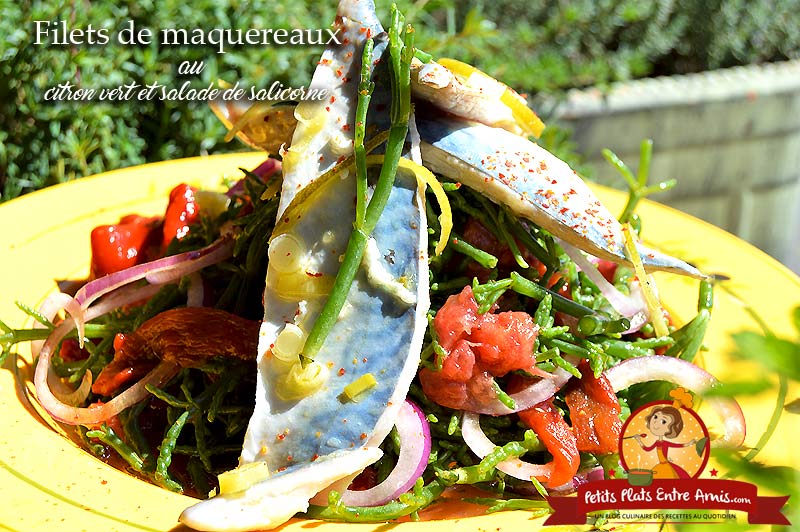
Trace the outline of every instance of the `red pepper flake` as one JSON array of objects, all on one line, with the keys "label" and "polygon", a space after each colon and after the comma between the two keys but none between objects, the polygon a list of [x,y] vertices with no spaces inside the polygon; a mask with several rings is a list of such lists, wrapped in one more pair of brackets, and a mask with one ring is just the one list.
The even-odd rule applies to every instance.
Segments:
[{"label": "red pepper flake", "polygon": [[342,130],[345,131],[350,131],[351,127],[349,124],[345,124],[342,126]]},{"label": "red pepper flake", "polygon": [[329,102],[331,103],[331,104],[335,102],[336,98],[336,97],[332,95],[330,98]]},{"label": "red pepper flake", "polygon": [[319,455],[315,453],[316,454],[312,455],[311,460],[312,462],[315,461],[319,458]]},{"label": "red pepper flake", "polygon": [[281,441],[282,441],[285,439],[286,435],[282,433],[280,433],[276,436],[276,440]]},{"label": "red pepper flake", "polygon": [[316,278],[323,276],[323,273],[321,272],[313,272],[305,271],[306,275]]},{"label": "red pepper flake", "polygon": [[360,439],[363,440],[365,440],[367,438],[367,434],[365,433],[361,433],[360,435]]},{"label": "red pepper flake", "polygon": [[337,373],[339,377],[345,375],[346,371],[344,368],[340,368]]},{"label": "red pepper flake", "polygon": [[292,455],[288,455],[286,458],[287,461],[289,462],[293,461],[293,457]]},{"label": "red pepper flake", "polygon": [[367,363],[368,359],[367,357],[363,357],[362,359],[362,363]]},{"label": "red pepper flake", "polygon": [[325,108],[327,112],[330,112],[331,110],[330,106],[326,106]]}]

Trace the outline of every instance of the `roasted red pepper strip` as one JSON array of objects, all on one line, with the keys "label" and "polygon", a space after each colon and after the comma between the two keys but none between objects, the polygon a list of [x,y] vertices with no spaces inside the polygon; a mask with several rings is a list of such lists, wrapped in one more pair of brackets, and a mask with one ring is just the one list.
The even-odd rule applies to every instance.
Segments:
[{"label": "roasted red pepper strip", "polygon": [[90,236],[92,255],[91,271],[94,278],[101,277],[142,263],[151,259],[149,249],[158,245],[160,222],[159,218],[149,218],[136,215],[129,215],[120,219],[118,224],[98,226],[92,231]]},{"label": "roasted red pepper strip", "polygon": [[145,217],[137,215],[129,215],[122,218],[117,224],[98,226],[91,233],[92,262],[91,269],[93,278],[104,276],[163,256],[163,249],[175,238],[181,239],[189,232],[189,226],[199,220],[200,213],[195,196],[197,189],[186,184],[180,184],[171,191],[169,201],[163,220],[158,217]]},{"label": "roasted red pepper strip", "polygon": [[619,402],[608,380],[603,375],[596,379],[587,361],[583,360],[579,366],[582,377],[579,381],[572,381],[570,388],[565,395],[565,400],[569,408],[572,425],[577,442],[578,451],[600,454],[612,453],[617,451],[622,422],[619,417],[621,409]]},{"label": "roasted red pepper strip", "polygon": [[190,225],[196,222],[199,218],[199,210],[195,196],[197,189],[187,184],[180,184],[173,189],[170,194],[168,207],[165,213],[163,229],[163,244],[165,247],[175,238],[181,239],[188,233]]},{"label": "roasted red pepper strip", "polygon": [[561,486],[572,480],[578,470],[580,463],[580,459],[575,436],[561,414],[550,399],[538,404],[530,409],[519,412],[520,419],[528,426],[535,431],[540,440],[553,457],[552,463],[553,469],[549,478],[538,478],[550,488]]}]

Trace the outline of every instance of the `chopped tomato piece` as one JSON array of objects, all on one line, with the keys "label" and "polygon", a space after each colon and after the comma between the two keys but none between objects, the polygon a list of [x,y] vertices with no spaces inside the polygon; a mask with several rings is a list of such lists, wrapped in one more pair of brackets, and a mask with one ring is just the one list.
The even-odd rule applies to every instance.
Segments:
[{"label": "chopped tomato piece", "polygon": [[610,261],[602,259],[598,261],[597,266],[598,270],[605,279],[612,283],[613,283],[618,264]]},{"label": "chopped tomato piece", "polygon": [[438,336],[439,343],[445,351],[450,351],[456,343],[467,337],[478,320],[478,306],[470,287],[468,286],[457,295],[450,296],[444,305],[437,311],[434,321],[434,328]]},{"label": "chopped tomato piece", "polygon": [[611,453],[617,450],[622,423],[619,417],[621,409],[619,402],[607,378],[603,376],[596,378],[591,370],[587,361],[583,361],[579,366],[582,377],[579,381],[573,381],[565,396],[565,400],[569,408],[571,420],[579,451],[603,454]]},{"label": "chopped tomato piece", "polygon": [[448,354],[444,359],[441,372],[443,378],[452,381],[462,383],[467,382],[472,376],[474,370],[475,360],[475,354],[467,341],[460,341]]},{"label": "chopped tomato piece", "polygon": [[169,201],[163,220],[159,217],[145,217],[137,215],[128,215],[121,218],[118,223],[96,227],[91,234],[92,263],[91,270],[93,278],[101,277],[157,258],[163,255],[163,249],[175,238],[182,238],[189,232],[189,226],[199,220],[199,209],[195,198],[196,188],[181,183],[171,191]]},{"label": "chopped tomato piece", "polygon": [[437,313],[433,323],[440,344],[447,354],[444,358],[441,371],[423,369],[420,373],[421,384],[427,396],[437,403],[451,408],[462,409],[492,401],[495,396],[492,386],[494,376],[502,376],[516,369],[537,373],[534,345],[538,329],[531,316],[525,312],[477,313],[478,308],[471,287],[467,286],[460,294],[451,296]]},{"label": "chopped tomato piece", "polygon": [[476,344],[474,350],[478,355],[483,366],[496,376],[501,376],[515,369],[524,369],[531,370],[536,361],[533,353],[538,332],[538,328],[530,315],[524,312],[504,312],[496,314],[485,314],[476,327],[472,330],[470,341]]}]

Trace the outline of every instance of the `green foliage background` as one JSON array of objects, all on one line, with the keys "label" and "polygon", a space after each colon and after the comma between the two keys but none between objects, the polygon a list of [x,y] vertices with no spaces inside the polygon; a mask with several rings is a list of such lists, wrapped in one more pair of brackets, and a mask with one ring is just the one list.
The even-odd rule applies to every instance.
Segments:
[{"label": "green foliage background", "polygon": [[[204,60],[207,67],[195,81],[199,87],[220,79],[266,87],[276,80],[292,86],[307,83],[320,50],[312,47],[243,47],[222,55],[212,49],[150,46],[124,47],[110,43],[102,47],[33,45],[34,20],[67,20],[72,28],[108,27],[113,35],[130,18],[138,27],[227,28],[326,28],[334,16],[335,2],[254,0],[135,1],[89,0],[0,0],[0,202],[46,186],[107,170],[153,161],[242,149],[242,145],[222,143],[223,129],[205,104],[182,102],[101,103],[41,102],[45,89],[68,80],[83,87],[111,87],[126,83],[181,85],[174,68],[183,60]],[[591,85],[657,74],[679,73],[800,56],[800,0],[710,0],[667,0],[649,3],[637,0],[507,0],[478,2],[463,0],[397,0],[399,6],[418,29],[417,45],[437,56],[449,56],[470,62],[518,89],[533,95],[557,94],[570,87]],[[568,136],[553,130],[546,139],[560,155],[571,158]],[[378,0],[378,13],[387,16],[390,1]]]}]

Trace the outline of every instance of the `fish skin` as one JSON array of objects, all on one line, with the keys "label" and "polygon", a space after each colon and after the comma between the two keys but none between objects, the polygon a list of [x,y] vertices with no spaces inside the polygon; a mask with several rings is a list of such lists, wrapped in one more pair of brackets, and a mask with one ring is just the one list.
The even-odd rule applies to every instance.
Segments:
[{"label": "fish skin", "polygon": [[290,146],[284,154],[283,165],[284,184],[278,210],[279,218],[297,194],[351,153],[354,145],[354,125],[363,50],[366,40],[372,38],[376,40],[372,56],[374,61],[379,60],[387,44],[384,30],[378,18],[372,0],[344,0],[339,3],[334,29],[341,44],[330,45],[322,54],[309,85],[309,89],[326,89],[330,91],[330,97],[324,100],[306,100],[299,103],[294,112],[297,123]]},{"label": "fish skin", "polygon": [[317,491],[346,476],[354,469],[363,468],[382,457],[381,449],[374,448],[364,448],[359,452],[325,457],[314,463],[305,465],[294,473],[278,474],[255,484],[243,492],[232,496],[218,496],[186,509],[180,516],[180,521],[195,530],[210,531],[242,532],[273,528],[284,523],[297,513],[307,511],[309,504],[309,500]]},{"label": "fish skin", "polygon": [[[255,408],[264,417],[252,420],[245,439],[242,461],[266,460],[274,471],[339,450],[380,443],[391,428],[396,412],[404,398],[417,367],[425,325],[424,315],[428,307],[427,260],[423,261],[426,238],[422,231],[427,226],[419,208],[416,181],[400,173],[384,211],[372,235],[377,245],[383,268],[395,279],[405,279],[407,288],[416,295],[416,301],[410,306],[369,281],[365,268],[360,269],[337,322],[315,360],[328,366],[331,373],[322,389],[299,401],[283,401],[274,390],[281,368],[270,362],[269,345],[285,323],[297,321],[299,302],[282,296],[280,284],[268,279],[264,303],[268,310],[262,327],[258,361],[260,376]],[[352,175],[345,180],[335,179],[308,199],[309,207],[285,228],[303,240],[311,240],[320,228],[339,228],[316,242],[311,251],[313,262],[307,272],[334,277],[339,268],[339,255],[345,248],[354,216],[355,181]],[[340,400],[344,387],[366,373],[372,373],[379,383],[356,402]],[[299,319],[313,325],[323,302],[321,298],[303,306]]]},{"label": "fish skin", "polygon": [[[377,35],[373,57],[380,58],[387,46],[372,1],[342,0],[335,25],[343,44],[327,48],[316,70],[311,86],[332,88],[333,100],[326,103],[302,102],[294,112],[299,121],[283,163],[284,179],[275,237],[287,232],[306,244],[299,291],[323,287],[319,294],[288,293],[285,276],[269,265],[264,296],[265,314],[259,334],[256,404],[244,442],[239,464],[265,460],[275,475],[257,483],[243,493],[219,495],[185,510],[180,520],[202,530],[228,531],[273,528],[307,507],[312,496],[340,481],[345,482],[381,456],[378,446],[390,432],[419,365],[429,303],[426,218],[424,212],[424,193],[414,176],[399,172],[382,214],[372,234],[378,252],[372,263],[362,263],[335,326],[314,358],[330,372],[320,389],[298,400],[284,400],[277,391],[283,370],[270,351],[277,337],[287,323],[296,323],[309,332],[323,306],[326,281],[335,278],[354,223],[356,188],[354,170],[335,175],[325,173],[353,151],[354,116],[364,41]],[[369,372],[378,383],[352,401],[344,399],[343,388]],[[375,279],[397,279],[414,297],[412,302]],[[379,268],[382,275],[368,275],[366,268]],[[375,100],[385,101],[382,83]],[[240,518],[219,517],[220,511]]]},{"label": "fish skin", "polygon": [[[425,112],[416,122],[422,139],[422,153],[425,164],[434,171],[460,182],[482,193],[493,201],[507,206],[517,215],[529,220],[576,247],[599,258],[621,263],[630,264],[625,254],[621,224],[596,197],[586,183],[564,162],[528,139],[502,129]],[[685,262],[638,244],[636,245],[647,270],[663,270],[699,278],[707,277],[701,272]]]}]

